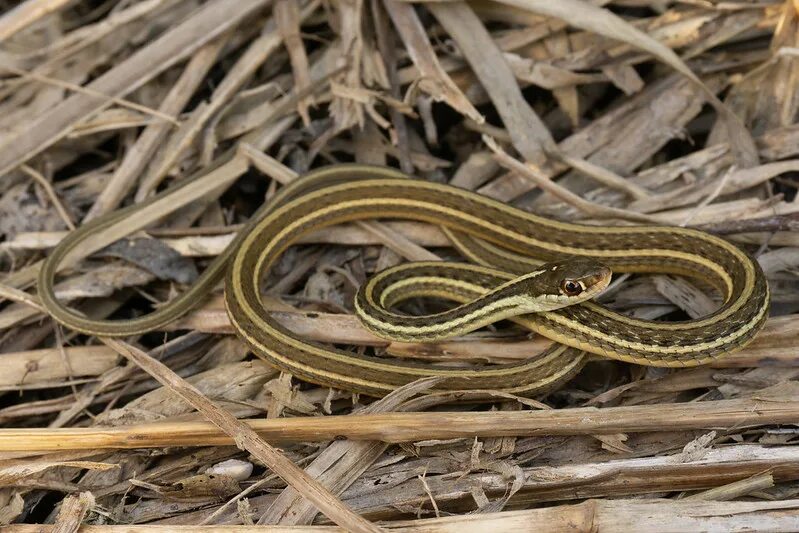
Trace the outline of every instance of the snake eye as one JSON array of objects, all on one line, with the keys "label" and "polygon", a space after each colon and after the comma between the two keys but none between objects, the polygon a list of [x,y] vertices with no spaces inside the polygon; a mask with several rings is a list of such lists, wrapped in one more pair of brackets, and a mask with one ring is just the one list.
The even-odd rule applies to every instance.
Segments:
[{"label": "snake eye", "polygon": [[584,290],[582,284],[576,281],[567,279],[562,281],[560,285],[560,291],[567,296],[576,296],[580,294]]}]

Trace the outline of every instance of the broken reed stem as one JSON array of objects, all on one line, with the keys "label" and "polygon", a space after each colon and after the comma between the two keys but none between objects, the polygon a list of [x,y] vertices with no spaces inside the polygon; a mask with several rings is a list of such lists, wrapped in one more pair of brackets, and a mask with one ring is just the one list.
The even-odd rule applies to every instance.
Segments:
[{"label": "broken reed stem", "polygon": [[[326,441],[344,438],[359,440],[376,440],[393,443],[435,439],[561,435],[581,435],[660,431],[666,428],[672,431],[699,429],[730,429],[772,424],[799,424],[799,401],[735,399],[705,402],[617,407],[599,409],[591,407],[544,411],[506,412],[420,412],[249,420],[245,422],[267,442],[297,442]],[[234,440],[206,421],[145,424],[114,428],[0,429],[0,452],[37,452],[85,449],[107,449],[184,446],[211,446],[234,445]]]},{"label": "broken reed stem", "polygon": [[[613,499],[591,499],[580,503],[525,510],[483,513],[412,520],[394,521],[385,525],[388,530],[405,533],[435,532],[440,533],[462,533],[466,531],[545,531],[553,533],[569,533],[575,531],[612,531],[621,533],[643,531],[684,531],[709,530],[732,531],[762,531],[765,523],[771,531],[791,531],[795,529],[799,500],[743,502],[725,502]],[[105,525],[84,525],[79,529],[83,533],[152,533],[168,531],[173,532],[224,532],[337,533],[345,531],[337,527],[324,525],[304,526],[222,525],[199,527],[192,525],[156,525],[128,524],[123,526]],[[12,533],[49,533],[55,531],[55,525],[13,524],[3,530]]]}]

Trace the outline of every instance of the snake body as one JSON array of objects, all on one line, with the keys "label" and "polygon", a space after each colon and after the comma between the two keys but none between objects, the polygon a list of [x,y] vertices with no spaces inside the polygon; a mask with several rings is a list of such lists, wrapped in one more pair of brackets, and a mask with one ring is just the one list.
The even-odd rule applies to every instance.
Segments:
[{"label": "snake body", "polygon": [[[436,341],[464,334],[500,320],[526,314],[550,311],[586,301],[597,295],[607,287],[611,278],[611,270],[592,259],[570,258],[563,261],[538,265],[522,275],[516,276],[494,269],[452,263],[444,266],[439,262],[405,264],[401,267],[384,270],[362,285],[355,299],[355,311],[367,328],[383,338],[408,342]],[[458,294],[462,295],[462,306],[432,315],[414,316],[401,315],[390,311],[391,307],[409,298],[434,296],[457,301]]]},{"label": "snake body", "polygon": [[[255,353],[278,368],[314,383],[380,396],[420,377],[441,376],[437,390],[493,390],[530,395],[550,388],[577,372],[586,359],[585,352],[634,363],[670,367],[693,366],[707,363],[748,343],[767,320],[769,291],[761,268],[743,250],[719,237],[691,229],[662,226],[609,227],[574,224],[542,218],[456,187],[411,179],[394,169],[352,164],[318,169],[284,187],[190,290],[190,298],[178,298],[164,308],[134,321],[92,321],[59,303],[51,289],[59,262],[80,242],[125,214],[113,214],[71,233],[46,260],[39,276],[39,293],[46,308],[60,322],[74,329],[96,335],[123,336],[155,329],[199,303],[198,295],[208,292],[226,269],[225,302],[233,328]],[[403,266],[361,289],[356,307],[365,325],[383,337],[431,340],[427,323],[392,312],[389,307],[411,295],[432,294],[463,303],[490,293],[516,275],[527,275],[546,262],[577,256],[597,260],[616,272],[677,274],[696,278],[718,289],[725,300],[716,312],[694,321],[656,322],[627,317],[591,302],[515,317],[514,321],[559,343],[540,355],[519,363],[472,368],[423,365],[355,354],[298,338],[272,318],[260,300],[261,280],[284,251],[307,232],[348,221],[385,218],[424,221],[444,227],[461,253],[481,265],[438,264]],[[443,328],[443,337],[462,330]]]}]

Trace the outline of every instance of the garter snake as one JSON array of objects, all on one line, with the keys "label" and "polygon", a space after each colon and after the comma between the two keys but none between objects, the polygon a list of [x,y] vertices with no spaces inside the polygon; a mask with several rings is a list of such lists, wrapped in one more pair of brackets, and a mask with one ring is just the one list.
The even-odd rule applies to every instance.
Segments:
[{"label": "garter snake", "polygon": [[[80,242],[135,213],[137,206],[128,207],[91,222],[68,235],[52,252],[39,272],[38,290],[43,304],[57,321],[83,333],[108,336],[128,336],[159,328],[194,307],[226,272],[225,303],[233,328],[255,353],[280,369],[311,382],[379,396],[420,377],[442,376],[438,390],[493,390],[530,395],[552,387],[578,372],[587,358],[586,352],[624,361],[664,367],[698,366],[739,348],[754,337],[766,320],[769,301],[768,286],[759,265],[738,247],[721,238],[695,230],[663,226],[589,226],[541,218],[462,189],[410,178],[393,169],[344,163],[316,170],[282,188],[279,193],[256,213],[250,223],[189,290],[149,315],[129,320],[91,320],[58,302],[52,289],[58,265]],[[557,342],[547,352],[520,363],[472,368],[423,365],[358,354],[300,339],[272,318],[260,300],[261,280],[282,253],[307,232],[335,224],[364,219],[411,219],[443,226],[463,255],[479,265],[446,263],[401,265],[375,278],[361,289],[355,303],[366,326],[382,336],[410,340],[437,338],[422,320],[392,312],[389,307],[412,295],[438,295],[462,303],[491,292],[517,275],[527,275],[542,263],[576,256],[597,260],[618,273],[668,273],[697,278],[719,290],[725,300],[714,313],[694,321],[660,322],[630,318],[589,301],[555,310],[513,317],[514,321]]]}]

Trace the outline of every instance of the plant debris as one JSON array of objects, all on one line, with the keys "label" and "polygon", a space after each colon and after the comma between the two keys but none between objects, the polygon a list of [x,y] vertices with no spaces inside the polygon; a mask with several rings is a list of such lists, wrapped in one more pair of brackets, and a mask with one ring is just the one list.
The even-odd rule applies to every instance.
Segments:
[{"label": "plant debris", "polygon": [[[0,2],[0,260],[5,273],[0,288],[0,526],[9,531],[78,531],[82,524],[147,532],[157,526],[308,526],[312,530],[380,531],[532,530],[556,531],[799,530],[799,284],[799,8],[793,0],[238,0],[28,0]],[[61,272],[56,294],[89,317],[125,319],[141,316],[181,293],[278,189],[312,168],[352,161],[400,168],[418,178],[462,187],[545,217],[594,224],[658,223],[694,227],[723,236],[756,256],[769,280],[772,308],[766,327],[749,346],[704,368],[660,369],[596,359],[562,387],[536,399],[499,393],[424,395],[436,380],[417,381],[379,400],[309,384],[267,366],[234,337],[218,287],[200,307],[162,330],[122,339],[102,339],[65,330],[43,312],[33,284],[40,261],[73,228],[143,200],[201,171],[201,178],[81,246]],[[458,258],[445,232],[426,223],[383,220],[338,225],[308,235],[286,252],[264,282],[264,304],[280,323],[306,339],[421,363],[488,365],[518,361],[546,349],[552,342],[505,323],[434,345],[387,342],[366,331],[352,313],[353,294],[371,274],[404,261]],[[701,317],[720,305],[717,293],[679,277],[635,275],[601,296],[602,304],[636,317],[673,321]],[[409,303],[413,312],[431,312],[437,302]]]}]

